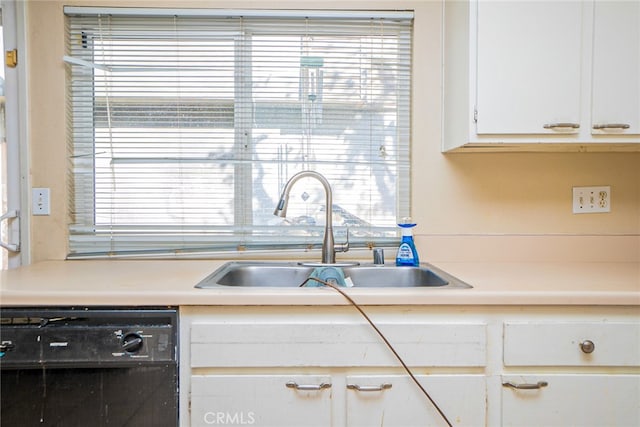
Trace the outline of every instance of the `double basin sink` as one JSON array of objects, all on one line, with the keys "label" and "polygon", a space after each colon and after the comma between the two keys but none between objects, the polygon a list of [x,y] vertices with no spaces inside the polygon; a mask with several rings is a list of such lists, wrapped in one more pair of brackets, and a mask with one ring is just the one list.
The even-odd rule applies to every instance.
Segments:
[{"label": "double basin sink", "polygon": [[313,279],[307,280],[310,276],[316,274],[319,268],[328,267],[339,269],[344,276],[349,287],[360,288],[383,288],[410,287],[444,289],[457,289],[472,288],[470,285],[443,271],[429,264],[424,263],[416,267],[388,265],[360,264],[344,264],[318,265],[290,262],[228,262],[196,285],[197,288],[242,287],[299,287],[306,281],[306,286],[320,286]]}]

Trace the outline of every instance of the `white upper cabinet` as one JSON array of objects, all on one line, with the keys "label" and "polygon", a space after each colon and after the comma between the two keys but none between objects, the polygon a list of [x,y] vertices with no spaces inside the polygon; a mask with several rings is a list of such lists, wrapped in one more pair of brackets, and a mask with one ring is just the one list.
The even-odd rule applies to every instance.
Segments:
[{"label": "white upper cabinet", "polygon": [[592,120],[592,134],[640,134],[640,1],[599,1],[595,3],[594,14],[593,63]]},{"label": "white upper cabinet", "polygon": [[583,2],[568,1],[528,2],[480,1],[477,6],[477,117],[476,128],[478,134],[519,134],[578,133],[580,124],[580,117],[582,12]]},{"label": "white upper cabinet", "polygon": [[594,0],[572,1],[515,1],[472,0],[466,1],[444,2],[443,151],[464,149],[522,151],[640,151],[640,2]]}]

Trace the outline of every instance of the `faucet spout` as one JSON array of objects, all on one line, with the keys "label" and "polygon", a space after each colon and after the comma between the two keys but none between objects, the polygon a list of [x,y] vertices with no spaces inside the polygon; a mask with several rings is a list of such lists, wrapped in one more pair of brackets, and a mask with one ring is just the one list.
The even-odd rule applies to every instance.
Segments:
[{"label": "faucet spout", "polygon": [[332,192],[330,184],[324,176],[317,172],[308,170],[299,172],[291,177],[286,184],[282,192],[280,199],[274,212],[275,216],[285,217],[288,204],[289,195],[292,187],[301,178],[309,177],[317,179],[322,185],[325,191],[325,211],[326,217],[322,250],[322,264],[335,264],[335,243],[332,224]]}]

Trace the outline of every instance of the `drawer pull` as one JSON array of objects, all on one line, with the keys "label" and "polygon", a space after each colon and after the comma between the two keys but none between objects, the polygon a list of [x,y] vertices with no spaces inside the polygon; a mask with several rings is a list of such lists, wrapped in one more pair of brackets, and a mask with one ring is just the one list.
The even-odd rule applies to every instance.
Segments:
[{"label": "drawer pull", "polygon": [[522,390],[531,390],[540,389],[549,385],[546,381],[540,381],[534,384],[530,383],[526,383],[518,384],[511,382],[507,382],[503,383],[503,386]]},{"label": "drawer pull", "polygon": [[569,129],[577,129],[581,126],[577,123],[566,123],[563,122],[559,123],[548,123],[543,126],[546,129],[556,130]]},{"label": "drawer pull", "polygon": [[624,123],[605,123],[601,124],[596,124],[592,126],[594,130],[613,129],[629,129],[631,125]]},{"label": "drawer pull", "polygon": [[588,354],[592,353],[595,349],[595,344],[590,340],[586,340],[580,343],[580,347],[583,353]]},{"label": "drawer pull", "polygon": [[317,391],[332,387],[330,383],[310,384],[298,384],[294,381],[290,381],[286,383],[286,387],[291,388],[298,390],[305,391]]},{"label": "drawer pull", "polygon": [[355,384],[347,384],[347,389],[356,390],[356,391],[365,392],[370,392],[381,391],[386,390],[392,388],[392,384],[390,383],[384,383],[378,386],[362,386]]}]

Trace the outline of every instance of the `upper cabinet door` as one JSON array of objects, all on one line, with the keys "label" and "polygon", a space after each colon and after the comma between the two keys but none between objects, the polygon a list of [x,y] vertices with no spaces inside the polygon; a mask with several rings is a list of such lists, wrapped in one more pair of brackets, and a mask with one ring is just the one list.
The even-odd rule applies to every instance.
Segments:
[{"label": "upper cabinet door", "polygon": [[593,80],[592,103],[592,134],[640,134],[640,1],[596,1],[594,8]]},{"label": "upper cabinet door", "polygon": [[523,2],[479,1],[477,5],[477,57],[476,130],[478,134],[574,134],[579,132],[582,52],[581,45],[583,13],[583,2],[569,1],[529,1]]}]

